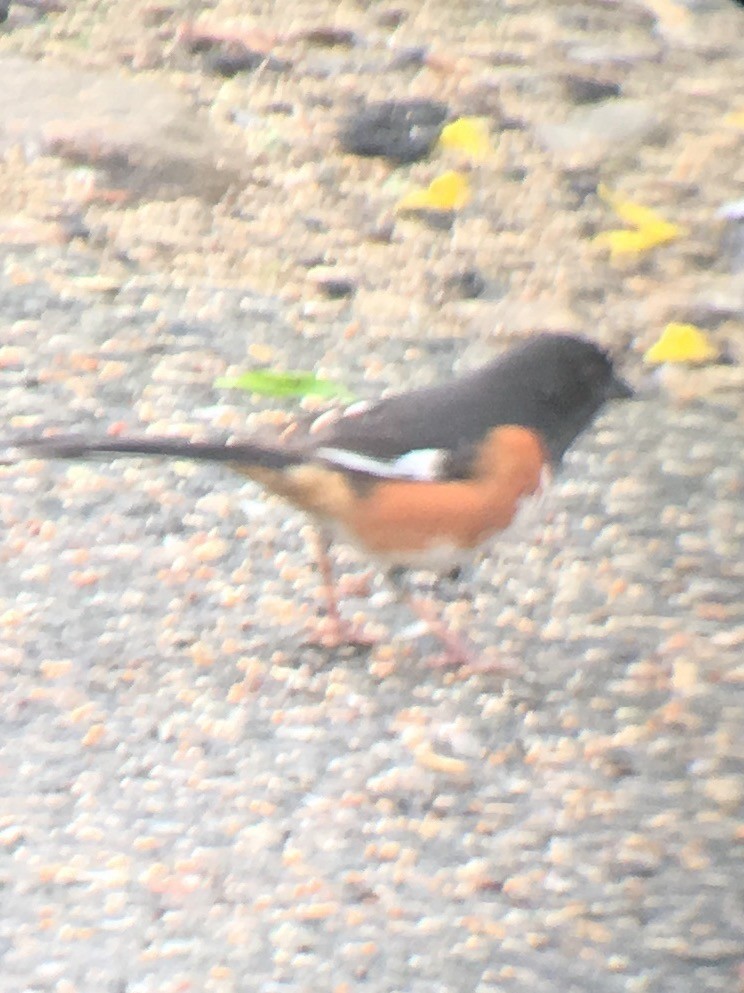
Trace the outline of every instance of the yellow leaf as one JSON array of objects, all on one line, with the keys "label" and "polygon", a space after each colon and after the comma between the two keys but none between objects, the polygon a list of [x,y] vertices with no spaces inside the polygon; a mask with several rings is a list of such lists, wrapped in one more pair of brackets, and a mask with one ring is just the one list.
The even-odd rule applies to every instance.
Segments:
[{"label": "yellow leaf", "polygon": [[639,254],[677,237],[679,233],[674,225],[650,227],[635,230],[615,229],[601,233],[595,237],[594,244],[607,246],[613,257],[625,254]]},{"label": "yellow leaf", "polygon": [[623,199],[608,189],[604,184],[600,184],[597,189],[599,195],[613,210],[620,219],[628,226],[638,228],[653,226],[660,224],[674,227],[660,217],[656,211],[637,203]]},{"label": "yellow leaf", "polygon": [[457,119],[444,127],[439,138],[440,147],[462,152],[473,159],[482,159],[490,152],[489,130],[485,119],[476,117],[463,117]]},{"label": "yellow leaf", "polygon": [[451,211],[456,210],[465,205],[470,199],[470,189],[466,178],[460,173],[453,171],[448,171],[432,181],[428,187],[413,191],[401,199],[396,206],[396,211],[424,211],[428,210]]},{"label": "yellow leaf", "polygon": [[667,325],[658,341],[646,351],[643,357],[644,362],[651,364],[673,363],[680,364],[695,364],[717,359],[719,355],[718,351],[705,333],[695,325],[674,322]]},{"label": "yellow leaf", "polygon": [[684,233],[682,228],[664,219],[655,211],[632,201],[624,200],[613,193],[605,185],[600,185],[597,192],[603,200],[610,205],[615,213],[631,230],[613,230],[601,233],[594,239],[596,244],[607,246],[613,256],[633,253],[638,254],[679,237]]}]

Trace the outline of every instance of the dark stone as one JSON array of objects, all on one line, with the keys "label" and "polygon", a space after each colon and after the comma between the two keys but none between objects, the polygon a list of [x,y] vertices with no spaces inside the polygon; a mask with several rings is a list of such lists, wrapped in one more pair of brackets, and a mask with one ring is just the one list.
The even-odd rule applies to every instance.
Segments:
[{"label": "dark stone", "polygon": [[486,287],[486,282],[476,268],[469,268],[448,277],[445,282],[446,290],[452,295],[457,296],[463,299],[475,299],[482,295]]},{"label": "dark stone", "polygon": [[303,38],[310,43],[325,47],[343,46],[352,47],[356,45],[357,41],[355,33],[349,29],[330,27],[321,27],[319,28],[311,29],[303,33]]},{"label": "dark stone", "polygon": [[405,101],[386,101],[368,104],[350,114],[342,124],[339,133],[339,140],[343,149],[350,153],[365,156],[383,156],[401,164],[416,161],[426,157],[437,140],[448,115],[448,107],[441,102],[422,100]]},{"label": "dark stone", "polygon": [[240,43],[232,42],[227,44],[209,48],[203,55],[203,67],[207,72],[227,78],[231,78],[239,73],[253,71],[262,66],[274,71],[279,71],[286,68],[286,64],[265,54],[248,48]]},{"label": "dark stone", "polygon": [[390,63],[390,69],[399,70],[413,67],[418,68],[425,64],[428,54],[428,48],[424,46],[409,46],[401,49],[395,53]]},{"label": "dark stone", "polygon": [[592,77],[577,75],[566,75],[563,80],[564,88],[567,98],[576,104],[583,104],[600,102],[604,100],[619,97],[622,92],[620,84],[614,81],[597,79]]},{"label": "dark stone", "polygon": [[455,211],[447,210],[430,209],[411,211],[410,213],[415,215],[416,219],[424,224],[432,230],[441,231],[448,231],[453,227],[455,219]]},{"label": "dark stone", "polygon": [[276,114],[288,116],[292,115],[295,109],[293,104],[287,101],[278,101],[267,104],[264,111],[268,114]]},{"label": "dark stone", "polygon": [[380,26],[393,29],[397,28],[408,18],[409,14],[406,10],[399,8],[390,8],[380,12],[377,17],[377,22]]},{"label": "dark stone", "polygon": [[64,238],[68,241],[79,239],[86,241],[91,238],[91,230],[80,211],[75,211],[64,215],[59,218],[60,227]]},{"label": "dark stone", "polygon": [[587,199],[595,195],[599,181],[599,176],[596,170],[588,169],[564,171],[563,178],[572,200],[571,206],[576,209],[582,206]]},{"label": "dark stone", "polygon": [[356,285],[354,281],[347,277],[337,276],[339,277],[329,276],[318,281],[318,288],[330,299],[342,299],[352,296],[356,291]]}]

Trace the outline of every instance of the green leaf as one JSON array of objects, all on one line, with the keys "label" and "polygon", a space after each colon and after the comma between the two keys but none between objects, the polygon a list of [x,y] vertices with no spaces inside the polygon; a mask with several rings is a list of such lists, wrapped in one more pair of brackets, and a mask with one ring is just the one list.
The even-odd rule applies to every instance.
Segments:
[{"label": "green leaf", "polygon": [[341,384],[319,378],[313,372],[299,371],[290,371],[282,372],[266,369],[247,371],[235,377],[223,377],[215,380],[215,387],[222,389],[240,389],[245,391],[273,397],[298,397],[313,396],[328,399],[336,398],[346,401],[354,400],[354,396],[346,387]]}]

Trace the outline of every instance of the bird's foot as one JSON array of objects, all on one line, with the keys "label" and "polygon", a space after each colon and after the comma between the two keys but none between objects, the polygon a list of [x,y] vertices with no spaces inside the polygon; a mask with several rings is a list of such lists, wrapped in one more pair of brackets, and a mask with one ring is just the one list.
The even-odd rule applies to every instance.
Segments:
[{"label": "bird's foot", "polygon": [[331,650],[344,647],[370,648],[377,644],[378,639],[371,634],[362,626],[352,623],[340,618],[328,617],[312,622],[303,641],[305,645]]},{"label": "bird's foot", "polygon": [[477,660],[474,648],[442,624],[437,623],[435,630],[429,623],[429,629],[443,647],[443,651],[427,659],[427,665],[431,668],[437,669],[456,668],[473,665]]}]

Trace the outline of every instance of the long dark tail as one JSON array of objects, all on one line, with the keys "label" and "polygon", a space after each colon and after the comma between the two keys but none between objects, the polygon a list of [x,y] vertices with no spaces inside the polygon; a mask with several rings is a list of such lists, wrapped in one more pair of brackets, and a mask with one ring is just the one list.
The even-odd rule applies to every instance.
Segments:
[{"label": "long dark tail", "polygon": [[253,467],[274,470],[281,470],[302,461],[301,455],[291,450],[251,441],[231,443],[227,442],[192,441],[166,437],[138,437],[93,439],[83,436],[61,435],[12,443],[13,449],[27,458],[56,459],[85,459],[98,456],[149,456],[224,463],[247,469]]}]

